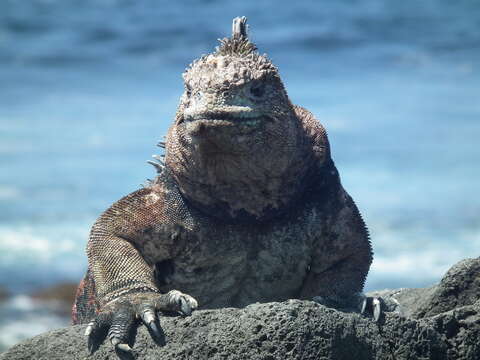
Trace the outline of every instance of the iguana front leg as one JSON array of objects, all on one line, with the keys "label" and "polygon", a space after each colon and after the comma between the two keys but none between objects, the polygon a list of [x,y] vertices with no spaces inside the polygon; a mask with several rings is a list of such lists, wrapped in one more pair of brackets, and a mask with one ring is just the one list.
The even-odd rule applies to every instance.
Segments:
[{"label": "iguana front leg", "polygon": [[[165,205],[162,200],[162,196],[151,189],[142,189],[128,196],[116,203],[102,215],[93,227],[87,249],[90,270],[95,284],[96,297],[100,307],[98,312],[88,325],[85,333],[88,337],[89,350],[93,353],[107,335],[110,341],[117,351],[132,351],[127,343],[130,332],[140,319],[149,329],[155,340],[160,340],[162,335],[158,324],[157,311],[170,311],[188,315],[199,305],[193,297],[175,290],[162,295],[155,284],[153,268],[134,246],[136,239],[141,239],[142,231],[160,221],[162,212]],[[171,250],[168,244],[164,247],[160,246],[166,257]]]},{"label": "iguana front leg", "polygon": [[368,297],[363,294],[363,288],[373,257],[368,231],[354,202],[341,186],[338,179],[337,189],[331,193],[326,205],[330,210],[324,221],[324,230],[317,237],[310,268],[301,290],[300,298],[311,299],[324,305],[340,308],[353,309],[363,314],[372,314],[375,321],[379,321],[384,312],[394,312],[401,313],[400,305],[394,298]]},{"label": "iguana front leg", "polygon": [[343,308],[354,308],[360,311],[365,301],[364,311],[370,309],[369,305],[374,303],[366,300],[362,293],[365,281],[372,259],[372,252],[367,229],[354,202],[341,186],[338,179],[337,186],[323,205],[329,209],[326,216],[323,220],[324,224],[322,232],[316,237],[310,270],[305,280],[300,293],[300,298],[313,299],[325,305]]}]

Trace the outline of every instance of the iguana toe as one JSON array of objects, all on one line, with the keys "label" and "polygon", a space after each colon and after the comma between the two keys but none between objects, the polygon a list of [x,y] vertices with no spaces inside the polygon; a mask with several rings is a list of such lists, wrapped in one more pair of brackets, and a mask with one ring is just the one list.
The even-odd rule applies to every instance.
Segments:
[{"label": "iguana toe", "polygon": [[88,348],[91,354],[97,350],[99,346],[107,336],[111,343],[114,347],[117,354],[121,359],[132,358],[132,349],[128,343],[133,329],[138,325],[138,319],[141,319],[148,329],[155,342],[160,345],[164,345],[165,341],[164,333],[161,329],[158,319],[157,312],[162,311],[178,312],[183,315],[190,315],[198,306],[198,302],[192,297],[177,290],[173,290],[165,294],[153,293],[134,293],[122,296],[104,305],[100,312],[87,326],[85,334],[88,338]]},{"label": "iguana toe", "polygon": [[192,297],[177,290],[172,290],[164,295],[160,299],[158,307],[160,310],[178,312],[182,314],[187,316],[191,315],[192,311],[198,308],[198,302]]},{"label": "iguana toe", "polygon": [[158,319],[156,315],[156,311],[155,307],[148,303],[141,305],[139,311],[137,309],[137,313],[139,313],[142,320],[145,325],[149,330],[150,334],[156,339],[158,340],[162,338],[162,333],[157,325]]},{"label": "iguana toe", "polygon": [[373,304],[373,317],[376,323],[377,322],[378,322],[382,314],[383,309],[382,306],[382,301],[378,298],[374,298],[372,302]]},{"label": "iguana toe", "polygon": [[188,316],[191,315],[192,309],[190,305],[184,298],[180,298],[179,303],[180,301],[180,308],[181,308],[180,312],[184,315]]},{"label": "iguana toe", "polygon": [[88,349],[91,354],[96,351],[107,335],[108,328],[110,323],[111,313],[99,313],[95,319],[86,326],[85,334],[88,338]]},{"label": "iguana toe", "polygon": [[111,325],[108,333],[108,337],[112,345],[117,349],[123,351],[130,352],[131,350],[127,343],[130,332],[135,324],[136,320],[136,315],[134,310],[130,304],[125,302],[119,305],[117,311],[113,314],[112,319]]}]

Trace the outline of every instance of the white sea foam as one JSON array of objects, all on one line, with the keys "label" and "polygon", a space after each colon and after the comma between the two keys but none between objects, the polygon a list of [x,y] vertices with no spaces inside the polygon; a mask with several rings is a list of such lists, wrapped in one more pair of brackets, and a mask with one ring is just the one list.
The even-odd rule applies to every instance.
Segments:
[{"label": "white sea foam", "polygon": [[58,253],[71,251],[74,247],[73,241],[66,239],[62,241],[55,241],[59,239],[51,238],[47,238],[46,236],[39,234],[36,227],[26,226],[15,229],[4,226],[0,226],[0,252],[4,261],[17,261],[22,258],[35,257],[39,261],[49,261]]},{"label": "white sea foam", "polygon": [[86,267],[86,258],[84,251],[86,240],[88,236],[88,226],[67,224],[54,226],[28,225],[14,227],[0,224],[0,285],[16,291],[27,291],[33,287],[43,286],[58,281],[76,281],[80,279]]},{"label": "white sea foam", "polygon": [[4,350],[18,342],[28,338],[50,330],[68,325],[69,321],[68,316],[61,316],[52,311],[52,304],[39,302],[35,301],[29,297],[22,295],[18,295],[1,304],[0,302],[0,351]]},{"label": "white sea foam", "polygon": [[421,252],[407,252],[390,256],[380,257],[374,259],[371,269],[372,277],[380,273],[382,278],[400,278],[409,279],[416,278],[420,280],[426,278],[440,278],[445,272],[450,267],[456,262],[465,257],[462,251],[451,251],[446,252],[442,251],[434,251],[430,250]]},{"label": "white sea foam", "polygon": [[384,229],[380,233],[377,228],[375,242],[380,243],[379,250],[375,255],[370,271],[366,286],[366,290],[375,290],[379,288],[412,287],[432,285],[440,280],[449,268],[459,261],[471,257],[477,257],[480,253],[480,231],[476,229],[465,230],[450,234],[447,239],[437,236],[431,237],[425,236],[424,229],[412,229],[404,231],[389,231]]}]

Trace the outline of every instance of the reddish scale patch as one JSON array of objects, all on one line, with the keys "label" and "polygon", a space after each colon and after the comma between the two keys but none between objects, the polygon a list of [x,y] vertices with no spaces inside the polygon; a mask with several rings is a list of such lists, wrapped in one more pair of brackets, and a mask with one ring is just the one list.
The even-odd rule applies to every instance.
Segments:
[{"label": "reddish scale patch", "polygon": [[95,289],[95,285],[88,270],[84,278],[80,283],[78,287],[76,292],[75,301],[72,308],[72,325],[87,323],[99,310],[99,306],[98,302],[96,298]]}]

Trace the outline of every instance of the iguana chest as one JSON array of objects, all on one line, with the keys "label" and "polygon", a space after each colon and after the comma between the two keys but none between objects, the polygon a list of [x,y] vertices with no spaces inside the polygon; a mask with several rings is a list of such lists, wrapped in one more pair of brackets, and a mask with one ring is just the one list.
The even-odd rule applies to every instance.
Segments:
[{"label": "iguana chest", "polygon": [[[313,238],[320,232],[321,221],[314,210],[307,210],[291,219],[258,225],[226,225],[212,224],[200,219],[191,218],[190,226],[163,227],[155,236],[150,236],[150,241],[157,245],[144,247],[142,254],[155,264],[155,275],[161,291],[176,289],[194,296],[203,308],[230,306],[240,306],[259,301],[283,300],[297,296],[306,275],[311,259]],[[165,253],[154,254],[165,242],[169,243],[169,255],[165,260]],[[155,262],[157,255],[163,255],[161,260]]]}]

